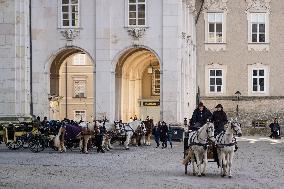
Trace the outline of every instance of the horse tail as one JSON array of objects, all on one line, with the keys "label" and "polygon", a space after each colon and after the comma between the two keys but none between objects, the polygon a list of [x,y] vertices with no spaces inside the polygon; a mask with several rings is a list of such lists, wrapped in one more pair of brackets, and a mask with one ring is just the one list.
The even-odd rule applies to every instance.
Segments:
[{"label": "horse tail", "polygon": [[188,150],[188,153],[184,160],[182,162],[183,165],[185,165],[189,163],[193,157],[193,153],[192,150]]}]

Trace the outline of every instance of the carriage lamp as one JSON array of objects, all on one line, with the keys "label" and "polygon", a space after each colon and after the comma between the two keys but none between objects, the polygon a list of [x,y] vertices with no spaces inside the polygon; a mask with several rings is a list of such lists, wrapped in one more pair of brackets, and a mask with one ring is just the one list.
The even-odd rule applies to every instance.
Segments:
[{"label": "carriage lamp", "polygon": [[235,95],[237,99],[237,105],[236,109],[237,117],[239,117],[239,104],[241,93],[242,92],[238,91],[235,93]]}]

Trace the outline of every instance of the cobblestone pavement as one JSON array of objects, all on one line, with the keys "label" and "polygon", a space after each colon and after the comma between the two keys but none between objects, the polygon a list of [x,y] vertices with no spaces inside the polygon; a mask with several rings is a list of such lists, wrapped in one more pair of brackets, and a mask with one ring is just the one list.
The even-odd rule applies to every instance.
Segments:
[{"label": "cobblestone pavement", "polygon": [[157,189],[162,188],[171,189],[182,188],[223,189],[243,188],[247,189],[258,188],[283,188],[284,180],[284,147],[284,140],[276,141],[265,138],[249,137],[243,137],[239,143],[239,148],[234,159],[233,178],[221,178],[216,163],[209,163],[207,176],[201,178],[192,176],[190,167],[188,176],[184,174],[184,168],[181,163],[183,155],[183,143],[175,143],[173,149],[157,149],[153,146],[147,147],[133,147],[129,150],[124,150],[118,146],[110,152],[103,154],[98,154],[94,151],[89,154],[82,154],[77,151],[69,152],[61,154],[51,150],[46,150],[40,153],[33,153],[26,149],[14,151],[8,150],[4,145],[0,145],[0,188],[39,189],[56,189],[60,188],[73,189],[83,189],[88,188],[97,189],[126,188],[149,189],[153,188]]}]

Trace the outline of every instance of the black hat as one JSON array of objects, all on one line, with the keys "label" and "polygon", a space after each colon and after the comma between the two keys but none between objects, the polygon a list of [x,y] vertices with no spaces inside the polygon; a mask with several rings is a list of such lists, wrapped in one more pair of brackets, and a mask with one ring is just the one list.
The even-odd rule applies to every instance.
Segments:
[{"label": "black hat", "polygon": [[198,105],[198,107],[204,107],[204,105],[201,101]]},{"label": "black hat", "polygon": [[223,110],[223,106],[220,104],[219,104],[214,108],[222,108]]}]

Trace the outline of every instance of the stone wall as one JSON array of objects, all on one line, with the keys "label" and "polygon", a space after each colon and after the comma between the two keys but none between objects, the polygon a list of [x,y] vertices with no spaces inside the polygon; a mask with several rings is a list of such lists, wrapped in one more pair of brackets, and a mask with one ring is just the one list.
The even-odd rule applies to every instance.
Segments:
[{"label": "stone wall", "polygon": [[[213,112],[215,108],[214,107],[219,103],[223,105],[224,109],[228,116],[228,119],[235,119],[237,116],[236,108],[237,110],[237,104],[239,107],[239,119],[242,125],[243,131],[245,135],[257,135],[268,136],[270,132],[269,124],[272,122],[275,117],[278,117],[281,128],[281,133],[283,136],[284,122],[284,98],[280,97],[245,97],[241,98],[239,102],[237,101],[235,97],[204,97],[200,100]],[[262,128],[253,127],[252,122],[254,120],[266,120],[267,122],[266,127]]]}]

